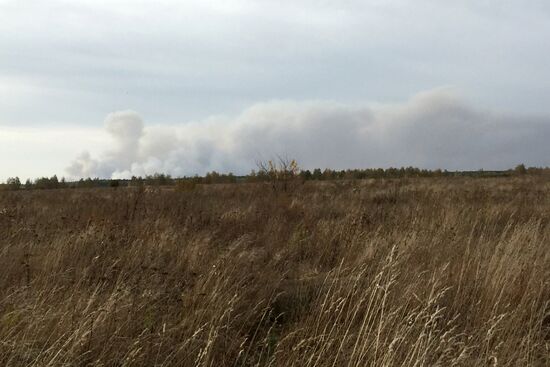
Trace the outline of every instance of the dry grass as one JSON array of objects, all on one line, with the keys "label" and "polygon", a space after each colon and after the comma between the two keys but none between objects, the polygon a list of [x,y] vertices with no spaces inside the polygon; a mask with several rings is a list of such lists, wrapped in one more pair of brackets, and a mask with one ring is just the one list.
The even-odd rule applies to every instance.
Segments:
[{"label": "dry grass", "polygon": [[128,189],[0,192],[0,366],[507,366],[550,366],[550,182],[538,177],[496,179],[416,179],[318,183],[308,182],[291,193],[275,193],[262,184],[199,187],[189,192],[162,190],[150,192]]}]

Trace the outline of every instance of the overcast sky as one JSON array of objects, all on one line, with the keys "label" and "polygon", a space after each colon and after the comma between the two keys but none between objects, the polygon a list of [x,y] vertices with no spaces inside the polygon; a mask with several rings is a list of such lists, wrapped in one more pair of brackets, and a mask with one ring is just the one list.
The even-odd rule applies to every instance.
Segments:
[{"label": "overcast sky", "polygon": [[541,0],[522,1],[352,0],[326,1],[321,0],[125,1],[40,1],[0,0],[0,180],[17,175],[23,178],[46,175],[123,177],[162,170],[177,175],[203,173],[211,169],[244,173],[254,167],[255,160],[277,154],[295,156],[304,167],[330,167],[335,168],[414,165],[429,168],[467,169],[511,167],[519,163],[550,166],[550,2]]}]

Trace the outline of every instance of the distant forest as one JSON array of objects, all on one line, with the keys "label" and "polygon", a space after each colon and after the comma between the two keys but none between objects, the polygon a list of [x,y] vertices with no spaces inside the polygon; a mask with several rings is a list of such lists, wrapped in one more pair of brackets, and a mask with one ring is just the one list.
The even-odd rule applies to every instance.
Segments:
[{"label": "distant forest", "polygon": [[282,176],[286,179],[293,179],[307,181],[354,180],[366,179],[432,177],[505,177],[523,175],[550,175],[550,167],[528,167],[521,164],[512,169],[504,170],[451,171],[438,169],[434,170],[420,169],[415,167],[354,169],[338,170],[317,168],[312,170],[289,170],[287,166],[266,168],[262,166],[257,170],[252,170],[248,175],[238,176],[231,173],[220,173],[213,171],[203,176],[196,175],[191,177],[173,177],[168,174],[157,173],[143,177],[134,176],[130,179],[118,179],[88,178],[75,181],[68,181],[64,178],[59,179],[57,176],[37,178],[33,180],[28,179],[24,183],[17,177],[8,178],[5,183],[0,183],[0,190],[62,189],[71,188],[129,187],[150,186],[174,186],[184,189],[190,189],[197,185],[266,182],[277,180]]}]

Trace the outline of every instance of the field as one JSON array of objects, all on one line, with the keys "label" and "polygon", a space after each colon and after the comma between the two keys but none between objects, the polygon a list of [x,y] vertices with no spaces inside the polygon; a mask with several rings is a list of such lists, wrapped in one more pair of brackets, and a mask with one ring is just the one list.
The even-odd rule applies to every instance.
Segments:
[{"label": "field", "polygon": [[550,366],[550,179],[527,176],[502,178],[416,178],[318,182],[308,181],[285,192],[275,191],[267,184],[202,185],[190,190],[124,188],[0,191],[0,366]]}]

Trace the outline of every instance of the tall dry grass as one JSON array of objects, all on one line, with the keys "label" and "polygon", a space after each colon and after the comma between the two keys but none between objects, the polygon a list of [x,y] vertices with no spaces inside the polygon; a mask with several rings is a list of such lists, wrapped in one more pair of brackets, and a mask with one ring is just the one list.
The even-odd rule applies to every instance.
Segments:
[{"label": "tall dry grass", "polygon": [[0,366],[549,366],[550,358],[550,181],[528,177],[498,179],[415,179],[317,183],[310,181],[291,192],[274,192],[262,184],[199,187],[189,192],[158,190],[153,192],[125,189],[0,192]]}]

